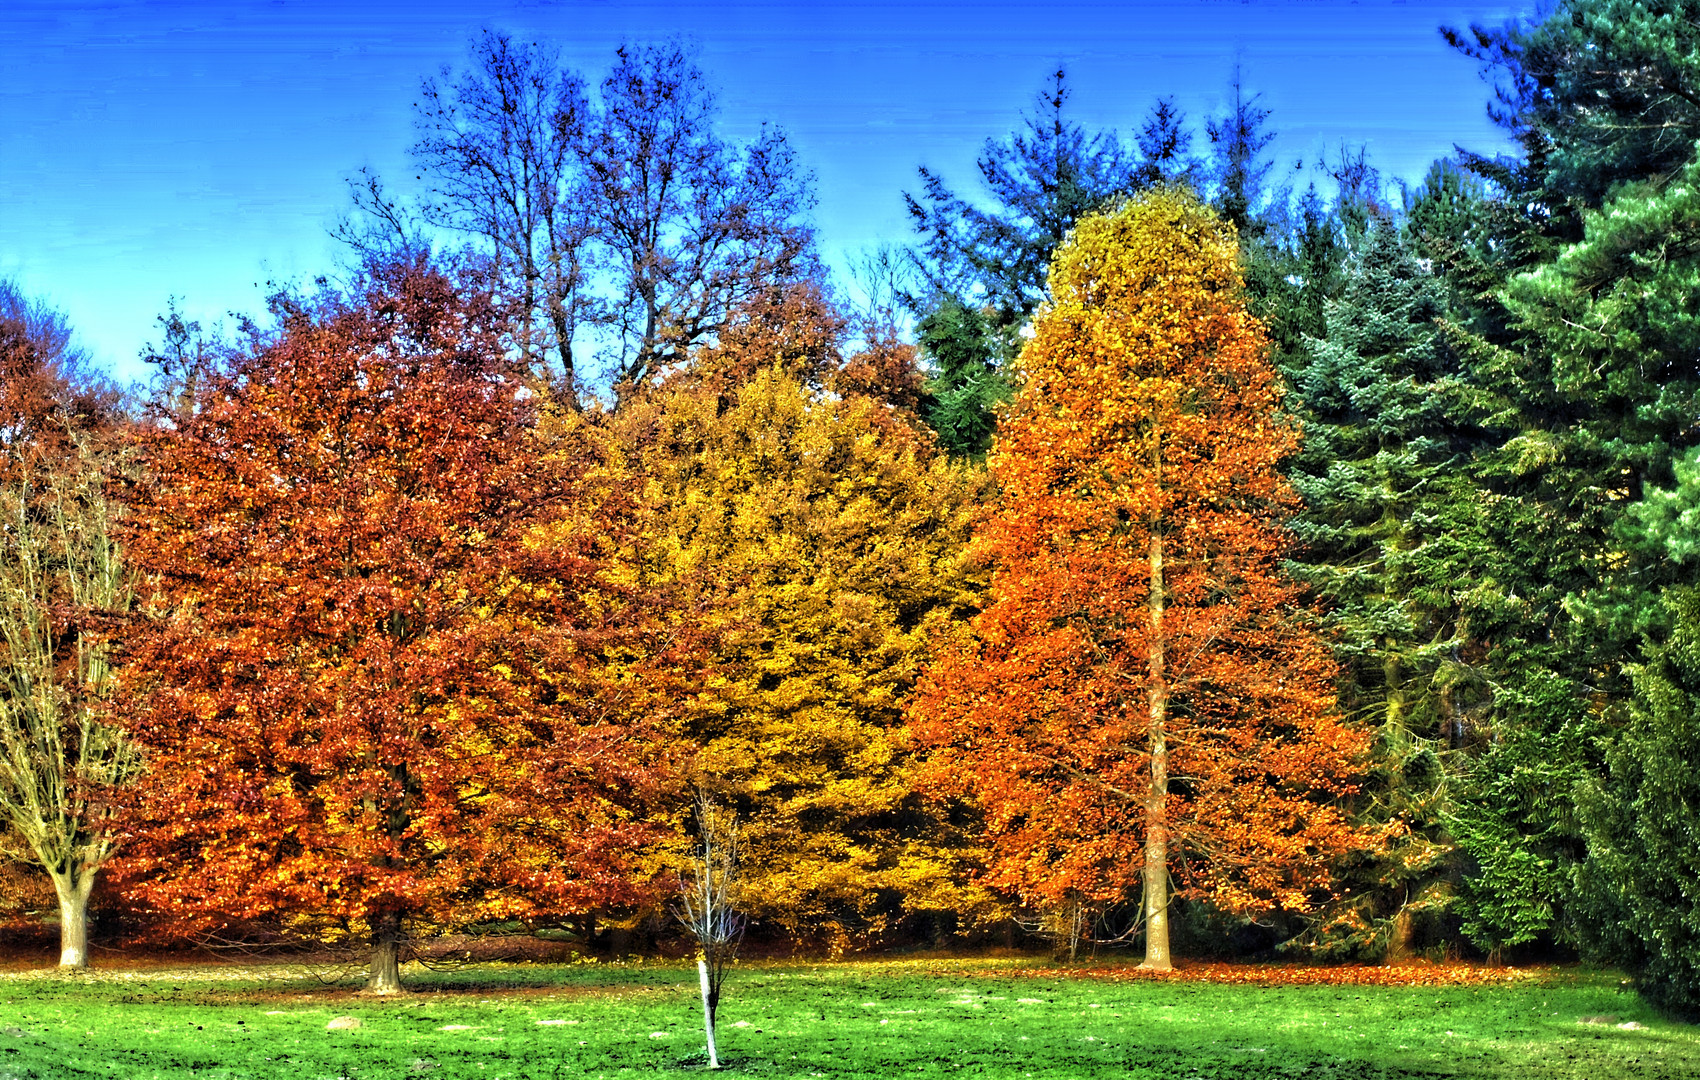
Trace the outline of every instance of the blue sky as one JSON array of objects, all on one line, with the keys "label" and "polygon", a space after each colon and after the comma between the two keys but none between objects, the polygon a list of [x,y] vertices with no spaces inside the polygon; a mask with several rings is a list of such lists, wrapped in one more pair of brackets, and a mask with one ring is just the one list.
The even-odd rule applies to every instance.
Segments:
[{"label": "blue sky", "polygon": [[143,376],[136,352],[157,335],[154,318],[175,295],[187,313],[208,322],[262,309],[267,281],[298,282],[332,269],[339,254],[327,231],[348,204],[346,178],[369,166],[404,194],[415,180],[405,151],[413,139],[411,106],[422,78],[459,63],[482,26],[552,43],[594,84],[620,42],[681,35],[693,43],[722,107],[722,132],[742,138],[766,121],[782,127],[815,177],[819,238],[829,262],[839,269],[872,246],[909,240],[901,196],[923,163],[971,191],[975,157],[984,139],[1011,131],[1057,64],[1067,67],[1075,118],[1131,136],[1156,96],[1173,94],[1195,123],[1222,109],[1233,66],[1270,109],[1283,169],[1335,153],[1342,143],[1364,144],[1383,173],[1413,179],[1455,143],[1490,153],[1507,147],[1484,117],[1488,91],[1471,62],[1444,46],[1437,26],[1502,22],[1528,5],[1418,0],[1158,0],[1035,3],[633,2],[626,0],[503,0],[143,2],[139,0],[0,0],[0,273],[67,313],[90,354],[125,382]]}]

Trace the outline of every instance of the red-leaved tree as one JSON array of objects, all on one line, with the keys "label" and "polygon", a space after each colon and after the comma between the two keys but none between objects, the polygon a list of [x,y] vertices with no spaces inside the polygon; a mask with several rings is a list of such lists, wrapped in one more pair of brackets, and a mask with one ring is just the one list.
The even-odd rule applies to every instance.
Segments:
[{"label": "red-leaved tree", "polygon": [[256,924],[371,942],[370,991],[395,992],[410,931],[586,911],[636,895],[629,855],[651,835],[644,809],[660,790],[657,673],[670,644],[614,565],[625,525],[617,491],[593,490],[589,449],[537,436],[536,397],[500,358],[495,312],[423,265],[391,266],[357,299],[278,305],[279,332],[201,380],[189,398],[163,409],[141,441],[147,477],[131,496],[127,550],[155,599],[129,647],[130,727],[149,755],[121,880],[129,891],[183,931],[213,935]]},{"label": "red-leaved tree", "polygon": [[1170,968],[1168,917],[1172,875],[1184,893],[1235,912],[1306,908],[1330,890],[1330,861],[1370,840],[1337,806],[1366,742],[1335,714],[1330,655],[1303,620],[1297,588],[1279,573],[1287,539],[1281,523],[1296,501],[1276,468],[1298,435],[1277,412],[1280,389],[1261,326],[1245,311],[1233,233],[1190,195],[1162,190],[1079,224],[1051,267],[1052,300],[1041,310],[1019,364],[1020,389],[997,434],[989,464],[1001,494],[975,538],[994,568],[991,602],[956,651],[936,666],[916,696],[914,728],[947,785],[977,801],[986,818],[990,851],[986,880],[1080,933],[1083,916],[1141,898],[1147,968]]}]

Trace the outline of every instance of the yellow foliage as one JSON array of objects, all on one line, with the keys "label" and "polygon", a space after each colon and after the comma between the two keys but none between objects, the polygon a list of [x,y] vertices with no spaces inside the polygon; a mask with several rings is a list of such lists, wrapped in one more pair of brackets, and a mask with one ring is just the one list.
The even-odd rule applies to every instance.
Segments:
[{"label": "yellow foliage", "polygon": [[693,713],[681,733],[694,751],[695,778],[741,811],[745,857],[745,908],[752,917],[834,943],[877,930],[902,910],[983,910],[987,897],[962,883],[961,862],[974,856],[965,839],[936,817],[916,789],[914,760],[903,725],[903,709],[941,624],[957,621],[974,605],[984,580],[965,560],[970,524],[984,485],[983,471],[944,460],[926,437],[893,420],[889,405],[864,397],[837,398],[772,367],[754,374],[734,394],[686,379],[625,403],[610,424],[625,467],[644,478],[644,500],[652,510],[645,569],[679,591],[683,609],[699,611],[712,658]]}]

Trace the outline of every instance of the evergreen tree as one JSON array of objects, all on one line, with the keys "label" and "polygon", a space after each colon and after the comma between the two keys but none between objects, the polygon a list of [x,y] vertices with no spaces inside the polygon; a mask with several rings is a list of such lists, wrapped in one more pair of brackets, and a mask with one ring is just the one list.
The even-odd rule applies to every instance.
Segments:
[{"label": "evergreen tree", "polygon": [[1173,96],[1159,98],[1153,105],[1137,139],[1140,160],[1134,172],[1136,188],[1145,188],[1166,185],[1198,188],[1200,165],[1191,154],[1192,132],[1187,128],[1184,113],[1176,106]]},{"label": "evergreen tree", "polygon": [[922,345],[935,370],[930,390],[935,403],[924,413],[952,454],[984,454],[992,425],[992,408],[1009,394],[1002,370],[1021,348],[1021,332],[1045,295],[1047,270],[1053,253],[1079,218],[1128,194],[1137,184],[1135,158],[1112,131],[1089,131],[1063,115],[1069,92],[1060,68],[1018,131],[1001,141],[988,139],[977,162],[987,200],[985,207],[953,193],[937,173],[921,168],[922,195],[904,195],[913,226],[922,239],[910,257],[923,286],[907,300],[921,322]]},{"label": "evergreen tree", "polygon": [[1266,185],[1273,163],[1263,155],[1275,135],[1266,128],[1271,111],[1259,104],[1261,94],[1246,96],[1237,68],[1230,83],[1230,100],[1227,114],[1206,122],[1206,134],[1211,145],[1210,178],[1214,205],[1220,215],[1244,237],[1255,237],[1268,225],[1259,213],[1269,195]]},{"label": "evergreen tree", "polygon": [[1697,285],[1694,140],[1700,129],[1693,106],[1676,99],[1693,94],[1692,5],[1570,0],[1539,21],[1449,36],[1500,75],[1497,119],[1523,148],[1519,159],[1498,162],[1467,154],[1463,163],[1486,183],[1477,190],[1440,172],[1421,194],[1422,244],[1438,258],[1455,288],[1448,336],[1465,360],[1482,441],[1471,463],[1470,515],[1457,520],[1453,573],[1472,587],[1460,594],[1461,648],[1479,678],[1471,721],[1480,741],[1452,821],[1454,835],[1475,863],[1463,886],[1464,929],[1484,948],[1595,931],[1583,923],[1599,916],[1571,886],[1587,849],[1571,792],[1606,768],[1598,750],[1631,695],[1624,664],[1644,632],[1661,633],[1658,591],[1680,578],[1672,563],[1637,552],[1621,533],[1624,514],[1653,485],[1671,482],[1673,458],[1700,439],[1693,422],[1700,386],[1691,361],[1700,340],[1690,302]]},{"label": "evergreen tree", "polygon": [[1541,214],[1554,222],[1563,238],[1579,239],[1582,211],[1599,207],[1616,185],[1674,172],[1692,159],[1694,142],[1700,137],[1700,3],[1689,0],[1563,0],[1541,19],[1513,21],[1497,28],[1474,26],[1467,32],[1443,30],[1451,44],[1479,60],[1496,78],[1497,107],[1489,110],[1494,119],[1524,147],[1525,186],[1539,197]]},{"label": "evergreen tree", "polygon": [[1009,387],[994,360],[998,352],[989,318],[984,312],[966,307],[958,298],[946,296],[917,322],[920,347],[932,362],[931,392],[922,415],[944,446],[956,455],[983,456],[989,449],[995,425],[993,408],[1009,396]]},{"label": "evergreen tree", "polygon": [[1584,784],[1579,793],[1581,824],[1588,841],[1588,859],[1578,872],[1583,909],[1594,917],[1583,921],[1584,943],[1604,958],[1635,973],[1640,991],[1655,1003],[1691,1019],[1700,1018],[1700,904],[1692,885],[1700,876],[1700,775],[1692,768],[1700,753],[1700,592],[1685,586],[1665,594],[1662,606],[1674,628],[1661,640],[1649,642],[1644,663],[1631,669],[1635,692],[1628,725],[1612,742],[1607,755],[1608,773]]},{"label": "evergreen tree", "polygon": [[1353,894],[1314,938],[1335,951],[1400,954],[1410,948],[1416,913],[1444,905],[1448,841],[1443,819],[1449,745],[1447,688],[1456,676],[1453,654],[1459,643],[1457,612],[1441,581],[1428,579],[1434,552],[1425,549],[1448,522],[1449,477],[1463,458],[1455,416],[1460,387],[1455,358],[1444,345],[1434,319],[1442,312],[1443,293],[1433,277],[1424,271],[1392,225],[1371,225],[1347,267],[1343,294],[1326,305],[1326,336],[1309,339],[1307,362],[1293,374],[1295,402],[1307,438],[1290,475],[1307,506],[1293,525],[1305,548],[1296,570],[1330,608],[1342,668],[1341,707],[1376,733],[1376,768],[1364,785],[1361,812],[1372,821],[1406,823],[1405,836],[1379,857],[1354,868]]}]

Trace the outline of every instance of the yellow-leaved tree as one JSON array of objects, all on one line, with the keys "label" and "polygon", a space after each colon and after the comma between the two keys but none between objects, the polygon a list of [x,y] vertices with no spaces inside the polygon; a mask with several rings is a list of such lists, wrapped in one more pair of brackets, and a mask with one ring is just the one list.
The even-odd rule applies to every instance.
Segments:
[{"label": "yellow-leaved tree", "polygon": [[878,355],[839,359],[840,326],[821,297],[807,289],[756,306],[693,365],[651,392],[628,398],[610,422],[617,455],[644,478],[651,517],[645,572],[667,579],[699,613],[711,641],[708,674],[682,735],[694,753],[695,780],[740,815],[745,914],[836,949],[916,912],[988,913],[989,896],[964,882],[961,864],[975,857],[968,839],[948,826],[919,794],[903,709],[938,629],[972,607],[984,583],[964,559],[970,524],[985,482],[981,470],[948,462],[890,388],[905,383],[889,342]]}]

